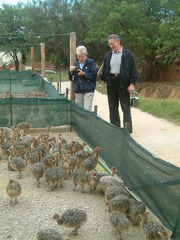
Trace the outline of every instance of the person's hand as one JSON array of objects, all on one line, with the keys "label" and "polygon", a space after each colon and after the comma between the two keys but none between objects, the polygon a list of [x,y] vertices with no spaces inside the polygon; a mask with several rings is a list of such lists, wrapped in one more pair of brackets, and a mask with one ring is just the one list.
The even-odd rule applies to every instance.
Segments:
[{"label": "person's hand", "polygon": [[134,84],[130,84],[128,88],[127,88],[130,93],[133,93],[135,89],[135,85]]},{"label": "person's hand", "polygon": [[104,94],[105,92],[106,82],[102,81],[101,84],[101,93]]},{"label": "person's hand", "polygon": [[71,73],[75,70],[75,66],[70,66],[70,71]]},{"label": "person's hand", "polygon": [[84,73],[83,71],[79,69],[78,76],[82,76],[85,75],[85,71]]}]

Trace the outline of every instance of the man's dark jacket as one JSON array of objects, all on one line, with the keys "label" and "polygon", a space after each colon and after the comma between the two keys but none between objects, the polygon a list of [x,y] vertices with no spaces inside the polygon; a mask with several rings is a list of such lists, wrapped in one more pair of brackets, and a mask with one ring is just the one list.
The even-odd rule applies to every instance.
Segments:
[{"label": "man's dark jacket", "polygon": [[[128,87],[131,83],[135,84],[138,77],[138,75],[135,60],[131,52],[126,49],[123,46],[123,52],[121,60],[120,75],[120,86],[123,87]],[[110,62],[112,55],[112,51],[108,51],[110,52],[107,52],[104,58],[102,73],[101,80],[107,82],[108,85],[110,85],[111,78],[110,77]]]},{"label": "man's dark jacket", "polygon": [[[97,69],[96,64],[94,60],[87,57],[85,61],[84,65],[82,69],[83,72],[85,72],[85,75],[81,76],[78,76],[76,72],[76,74],[71,74],[69,71],[69,79],[74,82],[74,89],[75,93],[87,93],[94,92],[94,91],[96,87]],[[78,60],[75,64],[76,67],[80,68],[79,63],[79,61]]]}]

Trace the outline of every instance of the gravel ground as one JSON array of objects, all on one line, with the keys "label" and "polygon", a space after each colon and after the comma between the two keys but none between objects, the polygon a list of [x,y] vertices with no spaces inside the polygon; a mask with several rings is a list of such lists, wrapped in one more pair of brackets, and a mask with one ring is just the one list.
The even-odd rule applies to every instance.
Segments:
[{"label": "gravel ground", "polygon": [[[85,186],[85,194],[81,190],[78,186],[77,191],[72,190],[74,186],[71,178],[64,180],[63,187],[47,193],[47,186],[43,177],[41,180],[41,184],[40,188],[36,188],[36,180],[31,175],[29,166],[22,174],[22,179],[17,179],[17,172],[13,171],[8,171],[7,166],[7,160],[2,160],[0,163],[0,228],[0,240],[35,240],[37,232],[42,229],[52,228],[58,230],[63,239],[90,240],[97,240],[101,239],[106,240],[118,240],[119,236],[109,227],[107,216],[107,211],[104,200],[104,196],[98,187],[93,194],[89,194],[89,187]],[[69,236],[69,234],[72,230],[63,226],[58,225],[52,217],[54,213],[59,213],[60,215],[69,208],[79,208],[86,211],[88,218],[86,224],[77,232],[79,232],[78,236]],[[9,206],[9,198],[6,193],[6,186],[9,179],[15,179],[22,185],[22,193],[18,198],[18,204],[13,206]],[[128,235],[124,233],[123,238],[125,240],[145,240],[144,236],[141,231],[140,227],[131,227]],[[79,140],[78,136],[73,132],[61,134],[66,138],[68,142],[72,140]]]}]

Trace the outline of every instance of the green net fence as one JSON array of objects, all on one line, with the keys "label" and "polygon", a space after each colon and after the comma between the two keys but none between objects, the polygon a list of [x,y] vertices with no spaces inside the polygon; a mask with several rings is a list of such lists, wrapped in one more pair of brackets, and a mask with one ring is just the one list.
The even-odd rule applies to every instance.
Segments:
[{"label": "green net fence", "polygon": [[74,104],[72,102],[71,124],[79,135],[92,147],[99,146],[103,148],[100,152],[101,159],[105,160],[106,164],[110,167],[114,166],[118,168],[118,175],[124,182],[126,186],[138,196],[157,217],[161,220],[163,224],[173,232],[171,238],[176,240],[180,239],[180,168],[173,165],[163,160],[156,157],[141,146],[129,136],[129,135],[124,129],[120,129],[108,123],[100,118],[95,114],[79,108]]},{"label": "green net fence", "polygon": [[[49,125],[54,126],[70,125],[77,133],[89,146],[93,148],[97,146],[101,146],[100,156],[106,163],[110,167],[115,166],[118,170],[117,174],[124,182],[128,189],[135,193],[147,206],[162,222],[166,227],[172,231],[171,239],[176,240],[180,239],[180,168],[173,165],[153,155],[133,140],[125,130],[114,126],[101,119],[93,112],[86,111],[64,97],[64,95],[57,93],[53,86],[42,79],[39,79],[36,86],[32,86],[38,88],[42,87],[42,89],[49,93],[49,97],[34,98],[2,97],[0,100],[0,126],[9,126],[16,125],[20,122],[27,121],[31,118],[33,118],[32,127],[36,128],[45,127]],[[17,84],[21,85],[20,80],[17,76]],[[30,76],[33,73],[29,72]]]},{"label": "green net fence", "polygon": [[39,74],[35,73],[30,70],[18,72],[12,71],[0,71],[0,96],[1,98],[5,97],[9,97],[10,92],[12,97],[46,97],[57,98],[65,96],[63,94],[59,94],[51,83],[49,83],[42,78]]}]

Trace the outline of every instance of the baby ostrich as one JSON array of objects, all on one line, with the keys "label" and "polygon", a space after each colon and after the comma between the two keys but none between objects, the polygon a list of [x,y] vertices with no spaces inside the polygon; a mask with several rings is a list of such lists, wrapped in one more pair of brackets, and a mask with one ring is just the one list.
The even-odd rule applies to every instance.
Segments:
[{"label": "baby ostrich", "polygon": [[141,220],[142,220],[140,216],[138,216],[146,211],[146,207],[144,203],[140,201],[134,201],[136,202],[132,203],[129,209],[128,214],[128,216],[129,220],[133,223],[131,224],[138,226],[136,225],[140,225]]},{"label": "baby ostrich", "polygon": [[106,175],[101,177],[100,180],[99,185],[102,193],[105,193],[106,189],[110,186],[117,185],[121,185],[123,184],[119,182],[114,176],[114,175],[117,170],[117,168],[113,167],[111,169],[112,175]]},{"label": "baby ostrich", "polygon": [[71,150],[71,154],[73,155],[77,152],[81,150],[83,150],[86,145],[86,143],[82,143],[82,144],[76,141],[73,141],[73,142],[70,152]]},{"label": "baby ostrich", "polygon": [[53,154],[48,154],[44,156],[41,161],[45,169],[49,168],[54,167],[56,166],[56,162],[57,162]]},{"label": "baby ostrich", "polygon": [[117,195],[108,202],[105,204],[109,204],[109,208],[110,207],[112,211],[119,211],[125,213],[128,211],[132,203],[133,201],[134,203],[134,199],[131,199],[124,195],[119,195],[121,194]]},{"label": "baby ostrich", "polygon": [[18,178],[21,178],[21,172],[26,170],[27,166],[27,163],[25,159],[21,157],[12,157],[13,152],[12,154],[13,149],[12,151],[12,149],[10,150],[11,154],[9,157],[9,161],[10,167],[16,171],[20,172],[19,173]]},{"label": "baby ostrich", "polygon": [[47,191],[51,191],[58,187],[59,182],[60,183],[60,187],[62,187],[62,182],[63,182],[65,177],[63,169],[60,167],[55,167],[51,168],[47,168],[45,172],[45,180],[48,185],[48,187]]},{"label": "baby ostrich", "polygon": [[56,219],[58,224],[61,225],[63,225],[70,228],[74,228],[74,230],[69,234],[72,235],[78,235],[78,229],[82,227],[86,222],[87,220],[87,216],[86,212],[80,209],[79,209],[73,208],[75,209],[69,209],[62,214],[62,216],[57,215],[59,214],[54,214],[54,219]]},{"label": "baby ostrich", "polygon": [[98,158],[98,153],[101,148],[97,147],[96,146],[93,150],[92,148],[92,152],[89,152],[85,150],[81,150],[77,152],[76,153],[77,166],[79,167],[83,161],[87,158],[93,156],[97,156]]},{"label": "baby ostrich", "polygon": [[94,152],[94,155],[87,158],[83,160],[80,166],[84,171],[88,172],[95,169],[97,165],[98,161],[98,151],[102,149],[100,148],[99,147],[97,152]]},{"label": "baby ostrich", "polygon": [[[10,179],[8,185],[6,186],[6,190],[8,195],[10,198],[10,205],[13,205],[14,203],[14,205],[18,203],[17,198],[19,196],[20,196],[22,190],[21,185],[17,181]],[[14,202],[13,203],[12,199],[15,198]]]},{"label": "baby ostrich", "polygon": [[126,189],[123,183],[121,182],[120,181],[118,185],[112,185],[108,186],[105,192],[105,201],[109,201],[116,196],[120,194],[122,194],[128,197],[130,197],[130,194]]},{"label": "baby ostrich", "polygon": [[74,170],[75,170],[75,169],[77,165],[77,163],[76,156],[72,156],[70,155],[70,151],[68,151],[67,154],[67,160],[69,167],[69,174],[72,175]]},{"label": "baby ostrich", "polygon": [[31,168],[31,173],[33,177],[37,180],[37,187],[40,187],[40,178],[42,178],[44,174],[45,169],[41,162],[37,162],[39,163],[35,163]]},{"label": "baby ostrich", "polygon": [[72,178],[73,178],[74,185],[74,189],[72,190],[76,191],[76,189],[77,185],[83,186],[82,187],[82,191],[84,194],[85,190],[84,192],[84,187],[87,183],[88,179],[88,174],[81,169],[78,169],[78,168],[74,170]]},{"label": "baby ostrich", "polygon": [[130,227],[130,223],[125,214],[126,213],[124,213],[117,211],[111,211],[110,207],[108,207],[108,218],[109,224],[111,227],[113,229],[118,233],[120,237],[119,239],[121,240],[123,239],[122,237],[122,233],[127,232],[128,232],[128,231]]},{"label": "baby ostrich", "polygon": [[90,189],[90,193],[93,193],[93,190],[96,190],[96,186],[97,187],[99,183],[99,179],[100,179],[97,172],[93,171],[91,171],[88,173],[87,184],[89,185]]},{"label": "baby ostrich", "polygon": [[142,220],[140,224],[141,227],[144,233],[147,240],[168,240],[169,238],[169,231],[161,224],[157,222],[151,221],[148,222],[148,216],[149,212],[145,212],[141,214],[140,215],[140,216]]},{"label": "baby ostrich", "polygon": [[29,130],[32,126],[33,119],[31,118],[30,117],[29,122],[21,122],[17,124],[17,129],[20,130],[22,129],[24,132],[28,132]]},{"label": "baby ostrich", "polygon": [[63,240],[63,239],[57,231],[53,229],[48,229],[44,230],[40,230],[37,234],[37,240]]},{"label": "baby ostrich", "polygon": [[27,161],[29,164],[30,165],[32,166],[33,165],[38,162],[39,162],[39,160],[38,153],[32,150],[28,152],[26,152],[24,156]]}]

